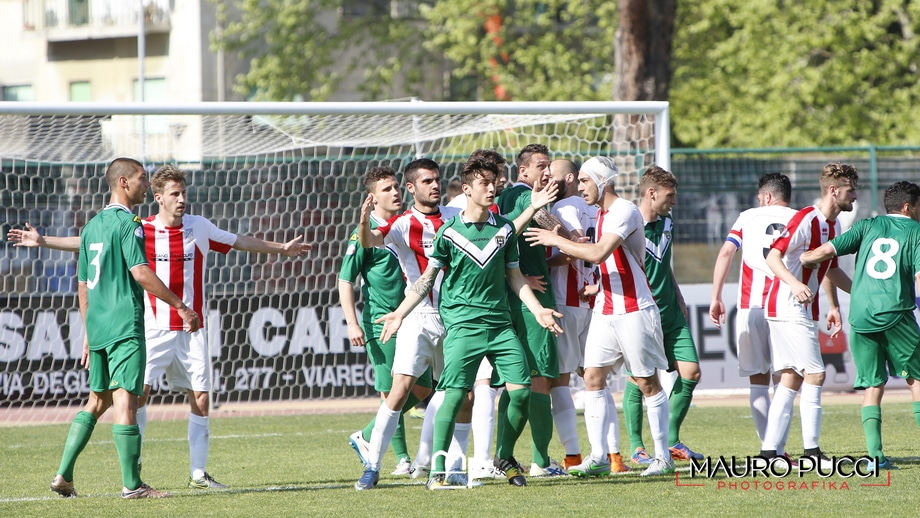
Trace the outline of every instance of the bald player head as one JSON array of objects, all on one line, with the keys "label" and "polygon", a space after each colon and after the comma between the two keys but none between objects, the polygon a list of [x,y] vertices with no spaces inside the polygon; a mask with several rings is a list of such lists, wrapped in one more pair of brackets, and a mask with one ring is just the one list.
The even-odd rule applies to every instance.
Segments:
[{"label": "bald player head", "polygon": [[558,200],[571,196],[578,195],[578,168],[573,161],[565,159],[551,161],[550,168],[550,173],[553,179],[558,184],[559,192]]}]

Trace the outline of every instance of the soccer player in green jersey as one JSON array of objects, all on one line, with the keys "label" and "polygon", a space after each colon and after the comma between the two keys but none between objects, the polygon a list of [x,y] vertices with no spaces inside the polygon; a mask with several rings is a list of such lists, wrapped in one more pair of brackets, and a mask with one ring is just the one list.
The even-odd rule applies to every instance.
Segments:
[{"label": "soccer player in green jersey", "polygon": [[860,220],[846,232],[813,250],[804,253],[801,258],[802,266],[815,269],[824,261],[833,257],[857,253],[850,295],[851,350],[857,371],[854,389],[865,389],[861,412],[861,417],[869,456],[873,457],[879,468],[898,469],[882,452],[881,403],[889,372],[905,379],[912,394],[914,419],[920,425],[920,334],[914,314],[916,287],[920,281],[920,220],[920,186],[902,180],[889,187],[884,196],[886,215]]},{"label": "soccer player in green jersey", "polygon": [[[673,174],[657,166],[650,166],[640,178],[639,189],[641,196],[638,206],[645,223],[644,231],[646,240],[645,270],[656,302],[660,311],[665,352],[670,370],[676,370],[678,374],[669,397],[669,445],[672,458],[678,460],[703,459],[702,455],[691,450],[681,442],[679,434],[681,425],[690,407],[693,392],[700,379],[699,359],[687,320],[687,309],[672,270],[673,221],[670,215],[671,208],[676,204],[677,181]],[[624,415],[633,453],[633,462],[641,463],[648,458],[642,439],[642,394],[632,378],[626,385],[623,398]]]},{"label": "soccer player in green jersey", "polygon": [[78,266],[78,300],[85,323],[86,335],[81,363],[89,369],[90,397],[84,409],[73,420],[65,445],[60,467],[50,489],[65,497],[77,497],[73,482],[73,471],[78,456],[90,439],[97,420],[110,407],[114,408],[113,437],[122,472],[123,486],[122,497],[131,499],[169,496],[141,482],[138,463],[141,447],[141,438],[136,419],[138,401],[143,392],[146,356],[144,326],[144,290],[175,307],[191,333],[201,327],[199,317],[162,283],[148,265],[143,246],[144,233],[140,219],[132,213],[133,206],[144,201],[150,183],[142,164],[132,159],[118,158],[107,167],[106,178],[111,194],[109,205],[90,220],[81,233]]},{"label": "soccer player in green jersey", "polygon": [[[395,353],[395,338],[383,343],[377,340],[383,328],[373,321],[395,309],[405,290],[405,283],[399,263],[394,253],[385,247],[364,248],[359,244],[357,228],[350,236],[340,270],[338,285],[340,301],[348,328],[349,340],[353,346],[366,348],[368,358],[374,368],[375,388],[385,399],[393,384],[392,366]],[[372,230],[396,215],[402,207],[400,190],[395,171],[387,166],[376,166],[366,172],[363,183],[374,200],[374,209],[370,216],[370,225]],[[393,475],[409,475],[411,464],[406,440],[403,416],[400,415],[396,431],[390,443],[397,458],[397,467]],[[372,419],[363,429],[352,435],[350,442],[362,461],[366,463],[368,443],[376,420]],[[411,408],[431,392],[432,383],[430,369],[414,385],[404,408]],[[360,276],[362,280],[362,297],[365,305],[359,324],[355,305],[354,284]]]},{"label": "soccer player in green jersey", "polygon": [[[558,351],[555,336],[539,323],[535,317],[513,293],[510,298],[512,321],[527,353],[531,371],[531,400],[530,419],[532,438],[532,455],[531,476],[559,476],[567,474],[561,465],[550,459],[548,451],[553,432],[553,419],[550,393],[552,380],[559,377]],[[541,144],[529,144],[517,156],[519,172],[515,183],[509,188],[505,188],[497,202],[500,214],[509,219],[515,220],[531,206],[531,197],[534,191],[542,189],[550,180],[549,167],[551,162],[548,149]],[[541,245],[530,246],[521,239],[518,244],[520,257],[520,271],[529,282],[542,307],[555,308],[555,298],[550,280],[550,272],[547,260],[546,248]],[[500,397],[500,405],[507,404],[507,392]]]},{"label": "soccer player in green jersey", "polygon": [[[494,179],[499,173],[492,162],[471,160],[464,166],[461,176],[463,190],[469,201],[467,208],[444,224],[436,235],[433,252],[426,270],[412,286],[405,299],[395,311],[378,320],[385,324],[381,339],[385,341],[398,330],[404,317],[426,296],[439,272],[444,269],[439,310],[446,329],[444,345],[444,367],[439,386],[446,394],[435,421],[434,450],[439,453],[447,450],[457,415],[473,384],[482,359],[488,358],[505,384],[509,402],[506,412],[500,412],[495,467],[505,473],[510,484],[518,486],[527,485],[521,469],[513,455],[514,444],[526,425],[530,404],[530,368],[521,343],[512,326],[506,279],[520,300],[527,307],[541,327],[554,334],[562,331],[553,317],[562,317],[552,309],[543,307],[520,273],[516,232],[512,222],[487,210],[494,200]],[[436,455],[433,474],[426,486],[430,489],[450,488],[450,479],[444,476],[445,468],[444,455]]]}]

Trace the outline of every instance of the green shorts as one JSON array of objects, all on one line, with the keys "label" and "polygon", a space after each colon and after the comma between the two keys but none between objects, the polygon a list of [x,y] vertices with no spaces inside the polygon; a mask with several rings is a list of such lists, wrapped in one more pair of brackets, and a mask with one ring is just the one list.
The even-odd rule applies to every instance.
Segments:
[{"label": "green shorts", "polygon": [[530,377],[559,378],[558,352],[556,338],[552,332],[542,326],[528,309],[524,308],[520,311],[511,311],[513,329],[517,334],[523,347],[530,369]]},{"label": "green shorts", "polygon": [[669,372],[675,370],[677,361],[692,363],[699,363],[698,353],[695,345],[692,336],[689,326],[686,324],[672,329],[663,333],[663,341],[665,353],[669,368]]},{"label": "green shorts", "polygon": [[102,392],[114,390],[121,388],[137,396],[143,396],[144,377],[146,362],[146,345],[143,337],[132,337],[117,342],[99,350],[89,350],[89,387],[94,392]]},{"label": "green shorts", "polygon": [[904,378],[920,379],[920,331],[913,313],[905,313],[903,317],[892,327],[883,331],[868,333],[852,332],[850,348],[856,368],[855,389],[862,389],[882,385],[887,382],[889,374]]},{"label": "green shorts", "polygon": [[[369,335],[365,326],[365,335],[366,339],[365,348],[370,362],[374,370],[374,387],[377,392],[389,393],[392,388],[393,378],[392,371],[396,345],[396,339],[395,335],[389,341],[382,345],[377,338],[382,334],[382,324],[373,324],[371,328],[372,331]],[[432,388],[432,374],[430,366],[416,382],[418,386]]]},{"label": "green shorts", "polygon": [[491,328],[450,327],[447,331],[444,343],[444,368],[438,386],[439,390],[454,388],[472,390],[482,359],[487,358],[494,367],[493,380],[498,376],[501,384],[508,383],[519,385],[530,385],[529,365],[522,345],[511,325],[497,329]]}]

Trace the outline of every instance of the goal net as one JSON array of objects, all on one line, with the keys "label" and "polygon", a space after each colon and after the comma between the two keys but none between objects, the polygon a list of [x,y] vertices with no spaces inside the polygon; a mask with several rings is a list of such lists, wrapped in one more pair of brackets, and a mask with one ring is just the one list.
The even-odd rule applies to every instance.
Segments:
[{"label": "goal net", "polygon": [[[639,173],[654,162],[669,169],[667,103],[457,103],[389,102],[383,103],[210,103],[189,105],[0,103],[0,218],[4,252],[0,258],[0,411],[5,422],[67,421],[88,395],[87,372],[79,365],[84,331],[76,300],[76,254],[51,250],[16,247],[4,239],[10,229],[32,224],[43,235],[76,237],[84,224],[109,201],[103,173],[109,160],[124,155],[142,160],[151,171],[161,164],[175,164],[188,172],[189,212],[207,217],[221,229],[283,243],[301,234],[315,248],[303,260],[233,251],[227,255],[210,254],[206,277],[209,301],[205,324],[209,340],[215,406],[373,396],[373,371],[362,348],[351,348],[337,292],[337,275],[348,237],[356,222],[365,194],[361,177],[371,166],[388,165],[399,171],[415,157],[430,157],[440,164],[444,184],[456,176],[472,150],[493,148],[508,159],[510,180],[515,178],[514,156],[528,143],[546,144],[554,158],[567,158],[579,163],[596,154],[614,157],[619,165],[618,190],[633,197]],[[182,402],[184,394],[169,391],[165,378],[155,383],[152,403]],[[157,213],[152,197],[136,210],[142,218]]]}]

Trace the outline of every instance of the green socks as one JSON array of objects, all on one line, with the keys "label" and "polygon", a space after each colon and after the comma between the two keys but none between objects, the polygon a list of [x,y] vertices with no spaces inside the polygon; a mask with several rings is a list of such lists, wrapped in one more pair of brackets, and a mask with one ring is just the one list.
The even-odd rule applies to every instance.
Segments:
[{"label": "green socks", "polygon": [[[432,448],[433,452],[447,452],[450,446],[454,430],[456,417],[460,410],[466,397],[467,392],[462,389],[451,388],[446,390],[444,400],[435,417],[434,428],[434,434]],[[437,455],[434,460],[434,472],[445,472],[445,455]]]},{"label": "green socks", "polygon": [[138,467],[138,460],[140,456],[142,440],[138,425],[125,425],[113,424],[112,429],[113,437],[116,449],[118,453],[123,479],[123,485],[130,490],[137,489],[141,484],[140,473]]},{"label": "green socks", "polygon": [[529,419],[531,427],[532,437],[532,462],[543,468],[549,466],[550,461],[548,452],[553,433],[553,421],[550,395],[531,392],[530,403],[530,414]]},{"label": "green socks", "polygon": [[884,455],[882,451],[882,437],[881,410],[879,406],[863,406],[861,409],[861,419],[864,431],[866,442],[868,455],[874,458],[878,462],[884,459]]},{"label": "green socks", "polygon": [[91,413],[84,411],[80,411],[75,417],[72,422],[65,444],[61,462],[58,472],[67,482],[72,482],[74,477],[74,467],[77,458],[88,442],[92,434],[97,420]]},{"label": "green socks", "polygon": [[692,400],[693,392],[698,383],[697,381],[688,380],[678,376],[675,381],[669,400],[669,446],[673,446],[680,442],[679,434],[680,428],[689,410]]},{"label": "green socks", "polygon": [[528,387],[511,391],[506,389],[500,398],[498,416],[498,427],[496,453],[498,458],[507,459],[513,456],[515,444],[527,423],[529,415],[531,392]]},{"label": "green socks", "polygon": [[642,436],[643,414],[643,396],[638,386],[634,383],[627,381],[624,391],[622,404],[627,433],[630,443],[630,451],[633,452],[638,448],[644,448],[644,444]]}]

